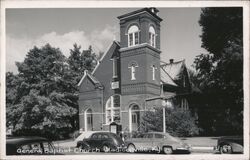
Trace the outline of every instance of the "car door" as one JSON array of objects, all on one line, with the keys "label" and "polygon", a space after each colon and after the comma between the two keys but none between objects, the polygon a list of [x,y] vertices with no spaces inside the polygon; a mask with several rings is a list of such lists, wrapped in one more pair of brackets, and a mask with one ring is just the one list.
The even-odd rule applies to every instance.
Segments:
[{"label": "car door", "polygon": [[151,133],[146,133],[148,134],[144,134],[142,138],[138,138],[137,141],[136,145],[136,149],[143,151],[146,151],[151,150],[153,143],[153,134]]},{"label": "car door", "polygon": [[98,145],[98,139],[100,135],[101,134],[92,134],[92,136],[88,139],[86,139],[86,143],[90,146],[90,149],[96,149],[96,148]]},{"label": "car door", "polygon": [[165,135],[159,133],[155,133],[154,136],[153,142],[153,146],[155,150],[158,150],[162,148],[163,144],[167,145],[166,140],[166,139]]}]

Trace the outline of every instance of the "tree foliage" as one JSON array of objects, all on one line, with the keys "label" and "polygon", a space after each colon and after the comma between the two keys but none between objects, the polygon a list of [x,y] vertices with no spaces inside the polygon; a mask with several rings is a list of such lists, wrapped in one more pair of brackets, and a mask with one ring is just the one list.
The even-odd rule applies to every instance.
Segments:
[{"label": "tree foliage", "polygon": [[242,8],[227,7],[229,8],[206,8],[202,9],[199,23],[202,28],[202,33],[201,37],[202,41],[202,47],[206,49],[209,53],[197,56],[194,62],[194,66],[197,72],[194,78],[196,86],[201,90],[204,95],[199,98],[202,98],[203,104],[199,109],[200,111],[200,124],[206,131],[210,130],[209,133],[214,134],[225,134],[242,133],[242,128],[243,120],[242,116],[243,108],[243,55],[242,12]]},{"label": "tree foliage", "polygon": [[[20,135],[41,135],[51,139],[62,138],[66,136],[77,128],[78,112],[78,108],[77,82],[83,73],[84,69],[88,69],[91,70],[94,66],[92,62],[95,56],[92,52],[91,48],[80,54],[80,48],[75,43],[73,51],[71,49],[71,56],[67,59],[58,48],[54,48],[47,44],[41,48],[35,47],[28,52],[23,62],[16,63],[19,73],[16,75],[10,72],[6,73],[6,85],[7,93],[6,97],[7,123],[7,127],[12,126],[14,133]],[[84,60],[84,64],[80,61]]]},{"label": "tree foliage", "polygon": [[[199,133],[199,129],[196,124],[195,119],[191,114],[190,111],[186,111],[176,107],[177,108],[171,109],[166,109],[166,114],[165,112],[166,118],[166,132],[167,132],[175,136],[191,136],[196,135]],[[155,110],[153,111],[148,111],[144,114],[143,119],[142,125],[144,129],[144,131],[148,132],[149,131],[157,131],[162,132],[163,130],[163,110],[160,108],[155,108]]]}]

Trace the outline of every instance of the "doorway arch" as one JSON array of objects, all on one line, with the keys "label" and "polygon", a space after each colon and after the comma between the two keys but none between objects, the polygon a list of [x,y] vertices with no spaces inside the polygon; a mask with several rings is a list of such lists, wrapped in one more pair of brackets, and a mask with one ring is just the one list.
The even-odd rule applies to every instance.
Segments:
[{"label": "doorway arch", "polygon": [[84,118],[85,124],[85,131],[92,131],[93,129],[93,115],[92,110],[93,109],[89,108],[85,110],[84,114],[85,120]]}]

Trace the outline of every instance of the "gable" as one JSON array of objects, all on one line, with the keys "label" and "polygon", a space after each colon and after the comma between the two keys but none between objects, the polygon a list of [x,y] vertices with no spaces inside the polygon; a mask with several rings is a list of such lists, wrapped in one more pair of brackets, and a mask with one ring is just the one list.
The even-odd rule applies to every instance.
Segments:
[{"label": "gable", "polygon": [[[111,89],[111,83],[113,80],[113,63],[112,58],[115,56],[119,56],[119,52],[120,46],[118,42],[114,41],[111,45],[107,52],[102,57],[100,62],[93,72],[92,75],[99,80],[102,85],[104,89],[103,93],[104,97],[104,101],[106,101],[110,96],[114,94],[114,90]],[[119,72],[119,68],[117,71]],[[118,76],[119,78],[119,74],[118,72]]]},{"label": "gable", "polygon": [[161,79],[164,84],[173,86],[177,86],[183,88],[190,89],[191,85],[190,82],[190,78],[188,73],[187,68],[185,64],[185,60],[181,60],[183,61],[179,61],[170,63],[166,63],[162,65],[161,66],[162,71],[161,72]]},{"label": "gable", "polygon": [[79,91],[82,92],[94,91],[96,89],[95,85],[92,81],[87,75],[82,81],[79,87]]}]

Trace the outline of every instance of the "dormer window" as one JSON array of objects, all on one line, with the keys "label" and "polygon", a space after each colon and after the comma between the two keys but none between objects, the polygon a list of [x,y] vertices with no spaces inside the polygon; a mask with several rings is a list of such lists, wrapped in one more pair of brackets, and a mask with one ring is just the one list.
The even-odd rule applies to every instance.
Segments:
[{"label": "dormer window", "polygon": [[131,80],[136,80],[136,75],[135,77],[136,71],[137,66],[138,68],[138,64],[134,61],[130,63],[128,68],[130,68],[131,74]]},{"label": "dormer window", "polygon": [[128,30],[128,44],[129,48],[130,46],[134,46],[139,44],[139,29],[136,25],[132,25]]},{"label": "dormer window", "polygon": [[150,26],[149,31],[149,44],[153,47],[155,47],[155,37],[156,35],[155,30],[153,26]]}]

